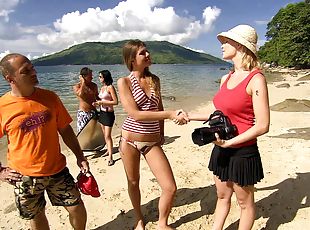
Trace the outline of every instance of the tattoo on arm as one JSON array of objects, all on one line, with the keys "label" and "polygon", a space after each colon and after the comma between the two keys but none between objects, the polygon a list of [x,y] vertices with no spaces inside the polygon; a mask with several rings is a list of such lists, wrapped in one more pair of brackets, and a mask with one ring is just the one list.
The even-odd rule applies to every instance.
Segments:
[{"label": "tattoo on arm", "polygon": [[259,96],[259,91],[257,89],[255,92],[256,96]]}]

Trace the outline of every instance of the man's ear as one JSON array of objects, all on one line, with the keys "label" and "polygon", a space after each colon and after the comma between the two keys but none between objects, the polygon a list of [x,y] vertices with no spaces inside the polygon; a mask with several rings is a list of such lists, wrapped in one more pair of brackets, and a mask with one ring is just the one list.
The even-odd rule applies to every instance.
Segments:
[{"label": "man's ear", "polygon": [[5,76],[5,79],[10,83],[14,83],[14,79],[13,75],[8,74],[8,75]]}]

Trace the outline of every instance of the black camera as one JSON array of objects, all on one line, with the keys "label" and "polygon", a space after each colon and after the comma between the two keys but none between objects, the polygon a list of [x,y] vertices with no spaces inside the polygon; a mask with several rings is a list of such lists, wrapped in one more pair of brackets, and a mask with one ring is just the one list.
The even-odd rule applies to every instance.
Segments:
[{"label": "black camera", "polygon": [[196,128],[192,134],[192,139],[194,143],[200,146],[205,145],[212,142],[216,140],[215,133],[218,133],[219,137],[224,140],[227,140],[232,138],[236,136],[237,132],[237,127],[231,123],[230,119],[226,116],[220,110],[216,110],[213,114],[211,114],[209,118],[204,124],[208,122],[209,123],[209,127]]}]

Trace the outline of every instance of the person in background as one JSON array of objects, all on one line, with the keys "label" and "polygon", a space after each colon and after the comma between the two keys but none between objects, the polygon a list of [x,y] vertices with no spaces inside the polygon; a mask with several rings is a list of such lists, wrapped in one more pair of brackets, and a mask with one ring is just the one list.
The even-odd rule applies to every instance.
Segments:
[{"label": "person in background", "polygon": [[78,97],[79,103],[79,108],[77,112],[77,133],[81,132],[81,131],[91,119],[97,116],[97,111],[93,103],[94,102],[98,99],[98,88],[96,83],[92,82],[93,78],[92,74],[92,70],[87,67],[83,67],[80,71],[80,75],[79,78],[80,82],[73,86],[73,90],[77,97]]},{"label": "person in background", "polygon": [[102,100],[97,100],[96,102],[92,102],[94,106],[100,106],[100,113],[98,121],[101,125],[102,131],[104,135],[105,141],[107,146],[107,150],[109,158],[108,162],[108,166],[113,166],[114,162],[112,154],[113,152],[113,141],[111,136],[112,130],[113,125],[115,121],[115,115],[113,106],[118,104],[118,98],[114,86],[112,85],[113,81],[111,74],[109,70],[103,70],[99,72],[99,79],[102,85],[103,85],[99,93],[99,98]]},{"label": "person in background", "polygon": [[159,214],[158,229],[172,229],[168,224],[168,218],[172,205],[176,190],[176,185],[172,170],[165,154],[161,146],[164,142],[164,119],[175,119],[179,124],[183,124],[187,123],[187,117],[181,110],[177,111],[164,111],[162,101],[160,90],[160,81],[158,77],[150,72],[149,69],[151,62],[150,54],[143,42],[139,40],[129,40],[123,47],[123,57],[126,65],[130,72],[128,76],[120,78],[117,83],[121,102],[124,109],[128,114],[122,126],[121,137],[119,148],[127,177],[128,185],[128,191],[134,210],[136,218],[135,229],[145,229],[141,207],[141,197],[139,185],[140,174],[139,170],[140,166],[140,160],[141,154],[145,159],[157,180],[162,190],[162,193],[159,200]]},{"label": "person in background", "polygon": [[69,214],[70,223],[74,229],[85,229],[87,216],[85,208],[79,192],[75,184],[74,179],[66,166],[66,157],[60,152],[59,133],[64,142],[72,151],[76,157],[78,166],[82,172],[87,173],[89,170],[88,162],[84,156],[77,139],[71,126],[72,119],[59,98],[54,92],[37,87],[38,81],[36,71],[30,60],[21,54],[13,53],[5,56],[0,63],[1,72],[5,79],[10,85],[11,91],[3,95],[0,99],[0,137],[6,134],[8,138],[8,151],[7,155],[8,163],[8,167],[0,167],[0,179],[14,185],[15,201],[21,217],[30,221],[31,229],[49,229],[48,221],[46,217],[45,210],[46,202],[44,194],[46,190],[52,205],[65,207]]},{"label": "person in background", "polygon": [[[265,78],[259,68],[259,64],[257,56],[257,34],[254,28],[247,25],[239,25],[226,32],[219,33],[217,37],[222,44],[223,59],[232,61],[234,65],[234,70],[222,77],[219,91],[216,94],[213,99],[213,104],[216,109],[221,111],[230,118],[231,122],[237,126],[238,134],[230,140],[221,140],[218,134],[216,134],[217,139],[213,148],[209,164],[209,169],[213,171],[215,184],[217,191],[217,202],[213,229],[217,230],[222,229],[230,209],[232,194],[235,192],[239,206],[241,210],[239,225],[239,229],[251,229],[253,225],[255,216],[254,185],[264,177],[261,159],[257,144],[257,137],[267,133],[269,129],[270,117],[267,86]],[[207,120],[212,111],[202,114],[189,113],[188,115],[190,120]]]}]

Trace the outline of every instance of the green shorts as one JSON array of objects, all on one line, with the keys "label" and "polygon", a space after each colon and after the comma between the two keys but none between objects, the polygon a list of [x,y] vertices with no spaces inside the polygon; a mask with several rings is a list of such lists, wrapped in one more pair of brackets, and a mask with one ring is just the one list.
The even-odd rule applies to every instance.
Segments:
[{"label": "green shorts", "polygon": [[44,192],[45,190],[47,193],[50,201],[53,206],[72,206],[77,205],[82,202],[80,194],[72,176],[69,171],[67,167],[60,172],[54,175],[50,176],[35,177],[23,176],[22,181],[17,183],[14,190],[15,196],[15,201],[21,217],[24,219],[32,219],[45,207],[46,203]]}]

